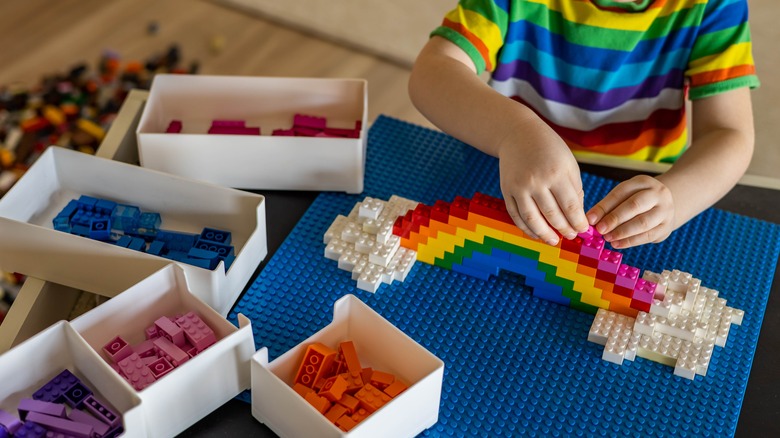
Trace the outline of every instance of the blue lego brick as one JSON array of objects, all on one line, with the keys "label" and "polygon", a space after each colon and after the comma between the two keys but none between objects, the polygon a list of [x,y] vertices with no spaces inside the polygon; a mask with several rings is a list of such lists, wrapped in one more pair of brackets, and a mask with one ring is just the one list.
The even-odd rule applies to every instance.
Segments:
[{"label": "blue lego brick", "polygon": [[224,266],[225,272],[228,272],[231,266],[235,259],[235,255],[234,254],[230,254],[224,258],[223,263],[224,261]]},{"label": "blue lego brick", "polygon": [[84,237],[89,237],[90,233],[90,229],[88,225],[84,225],[78,224],[76,225],[72,225],[71,228],[70,233],[76,235]]},{"label": "blue lego brick", "polygon": [[71,229],[70,224],[70,220],[66,217],[55,217],[53,220],[53,229],[60,231],[67,232],[69,233]]},{"label": "blue lego brick", "polygon": [[469,264],[469,259],[464,257],[463,264],[459,264],[455,263],[452,264],[452,271],[474,277],[483,280],[488,280],[492,272],[485,271],[482,267],[475,267]]},{"label": "blue lego brick", "polygon": [[140,209],[135,206],[121,204],[117,204],[111,214],[112,225],[113,229],[121,231],[127,231],[136,228],[140,217]]},{"label": "blue lego brick", "polygon": [[462,265],[473,269],[477,269],[494,276],[498,275],[499,271],[496,261],[491,256],[475,251],[470,258],[464,258]]},{"label": "blue lego brick", "polygon": [[118,204],[113,201],[103,199],[99,199],[95,204],[95,209],[103,214],[107,215],[111,215],[114,209]]},{"label": "blue lego brick", "polygon": [[146,212],[141,214],[137,225],[139,229],[148,230],[156,230],[160,228],[161,222],[161,218],[160,213]]},{"label": "blue lego brick", "polygon": [[58,214],[56,217],[59,218],[67,218],[68,220],[78,211],[79,207],[79,203],[75,200],[71,200]]},{"label": "blue lego brick", "polygon": [[89,234],[89,238],[97,240],[105,241],[110,239],[111,233],[111,224],[110,219],[106,218],[100,219],[93,219],[90,221]]},{"label": "blue lego brick", "polygon": [[117,246],[123,247],[127,248],[132,243],[133,239],[133,237],[129,236],[121,236],[116,243]]},{"label": "blue lego brick", "polygon": [[195,244],[198,235],[187,233],[164,230],[161,229],[157,231],[156,239],[165,242],[166,246],[172,251],[180,251],[186,254]]},{"label": "blue lego brick", "polygon": [[231,232],[227,231],[205,227],[200,235],[200,240],[212,242],[217,243],[224,245],[230,245],[231,243],[232,236]]},{"label": "blue lego brick", "polygon": [[92,197],[85,195],[81,195],[78,200],[79,207],[87,211],[95,211],[95,207],[99,200],[100,199]]},{"label": "blue lego brick", "polygon": [[165,244],[164,242],[155,240],[149,244],[149,246],[146,251],[147,253],[160,256],[161,255],[165,253]]},{"label": "blue lego brick", "polygon": [[[658,272],[665,268],[686,270],[720,293],[730,305],[745,310],[743,325],[732,327],[726,348],[716,348],[706,377],[691,381],[674,376],[669,367],[639,358],[620,367],[602,360],[602,348],[586,341],[593,316],[534,296],[525,277],[502,270],[497,277],[481,280],[417,262],[403,283],[383,284],[374,295],[357,289],[350,275],[323,257],[322,236],[338,214],[347,214],[365,196],[387,199],[394,194],[427,203],[471,195],[476,191],[499,197],[498,161],[439,132],[380,116],[370,130],[366,161],[365,192],[359,195],[327,192],[319,196],[228,315],[235,324],[239,311],[251,319],[257,347],[268,346],[271,361],[331,322],[334,301],[351,292],[446,363],[438,422],[422,436],[688,435],[693,436],[729,436],[734,434],[780,249],[780,226],[713,209],[707,210],[660,243],[621,251],[633,265]],[[608,192],[617,182],[583,173],[585,204],[591,206]],[[249,402],[247,392],[239,397]]]},{"label": "blue lego brick", "polygon": [[225,245],[210,241],[206,241],[198,239],[193,246],[195,248],[211,251],[217,253],[219,257],[225,257],[234,254],[234,247],[230,245]]}]

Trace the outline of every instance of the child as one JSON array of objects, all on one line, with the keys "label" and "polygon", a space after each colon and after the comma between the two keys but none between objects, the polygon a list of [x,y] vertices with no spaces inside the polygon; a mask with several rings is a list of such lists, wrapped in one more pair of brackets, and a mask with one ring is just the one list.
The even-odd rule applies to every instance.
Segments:
[{"label": "child", "polygon": [[[508,209],[518,227],[528,234],[555,245],[559,234],[570,239],[593,224],[616,249],[664,240],[673,231],[725,195],[745,172],[752,156],[754,137],[749,89],[758,86],[752,59],[746,0],[461,0],[456,9],[449,13],[418,56],[408,86],[414,105],[441,130],[499,159],[501,189]],[[579,170],[573,154],[600,154],[676,164],[669,171],[654,178],[643,174],[621,183],[586,213]],[[686,117],[686,97],[692,100],[690,142]],[[492,72],[490,87],[477,76],[485,70]]]}]

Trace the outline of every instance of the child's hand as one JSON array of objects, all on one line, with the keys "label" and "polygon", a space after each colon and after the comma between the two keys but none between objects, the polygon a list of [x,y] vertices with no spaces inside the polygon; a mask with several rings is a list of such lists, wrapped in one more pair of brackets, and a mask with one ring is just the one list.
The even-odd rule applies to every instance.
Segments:
[{"label": "child's hand", "polygon": [[521,139],[516,139],[499,149],[499,158],[501,187],[508,211],[517,226],[532,238],[539,238],[552,245],[557,244],[559,237],[553,229],[568,239],[576,237],[577,233],[586,231],[589,225],[584,212],[582,183],[577,163],[566,144],[551,130],[546,127],[535,132],[527,130]]},{"label": "child's hand", "polygon": [[655,178],[644,175],[640,175],[619,184],[602,200],[592,207],[587,214],[588,220],[614,248],[625,248],[651,242],[657,243],[667,238],[673,229],[675,210],[674,200],[671,192],[664,183]]}]

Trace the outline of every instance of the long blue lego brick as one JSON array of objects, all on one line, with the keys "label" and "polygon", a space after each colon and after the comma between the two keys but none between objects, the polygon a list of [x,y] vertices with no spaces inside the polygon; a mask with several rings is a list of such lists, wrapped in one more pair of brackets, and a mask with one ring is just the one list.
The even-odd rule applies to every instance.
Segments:
[{"label": "long blue lego brick", "polygon": [[[709,210],[675,232],[665,242],[621,251],[644,269],[656,271],[674,268],[690,272],[729,301],[729,305],[746,311],[742,326],[732,327],[726,348],[716,349],[706,377],[691,381],[675,377],[666,366],[642,359],[619,366],[601,360],[601,347],[586,341],[592,315],[534,297],[522,276],[503,271],[485,281],[426,264],[417,263],[404,282],[381,286],[375,295],[356,289],[350,275],[323,257],[322,236],[338,214],[347,214],[365,195],[387,200],[393,194],[431,204],[437,200],[472,195],[476,191],[500,197],[497,161],[441,133],[380,116],[370,130],[364,194],[321,193],[229,315],[234,322],[238,311],[250,317],[258,347],[267,346],[272,360],[331,322],[333,302],[348,292],[356,295],[395,325],[444,361],[446,367],[439,420],[424,436],[612,435],[671,435],[714,436],[734,434],[780,248],[780,226],[713,209]],[[583,173],[586,206],[591,205],[617,183]]]}]

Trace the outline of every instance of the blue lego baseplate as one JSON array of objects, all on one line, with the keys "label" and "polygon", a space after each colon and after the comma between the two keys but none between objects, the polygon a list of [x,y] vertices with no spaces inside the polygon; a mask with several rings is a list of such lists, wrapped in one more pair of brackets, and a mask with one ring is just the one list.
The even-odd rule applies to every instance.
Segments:
[{"label": "blue lego baseplate", "polygon": [[[457,195],[471,197],[476,191],[500,197],[497,161],[444,134],[383,116],[374,123],[369,136],[364,194],[321,193],[228,316],[234,323],[239,312],[251,318],[257,347],[268,346],[271,361],[332,321],[332,304],[346,293],[354,294],[446,363],[439,420],[424,436],[598,435],[732,435],[735,431],[780,248],[780,226],[714,209],[707,210],[659,244],[621,250],[628,261],[643,270],[678,269],[692,273],[705,286],[718,290],[729,305],[746,311],[742,326],[732,326],[726,347],[715,349],[707,375],[692,381],[674,376],[670,367],[640,358],[620,366],[601,360],[602,347],[586,340],[593,316],[532,296],[522,277],[505,272],[486,281],[418,262],[404,282],[381,286],[374,295],[357,289],[349,272],[337,269],[336,262],[324,258],[323,234],[338,214],[347,214],[365,195],[386,200],[394,194],[429,204],[439,199],[450,200]],[[583,173],[586,205],[590,206],[607,193],[617,182]],[[249,402],[247,392],[238,397]]]}]

